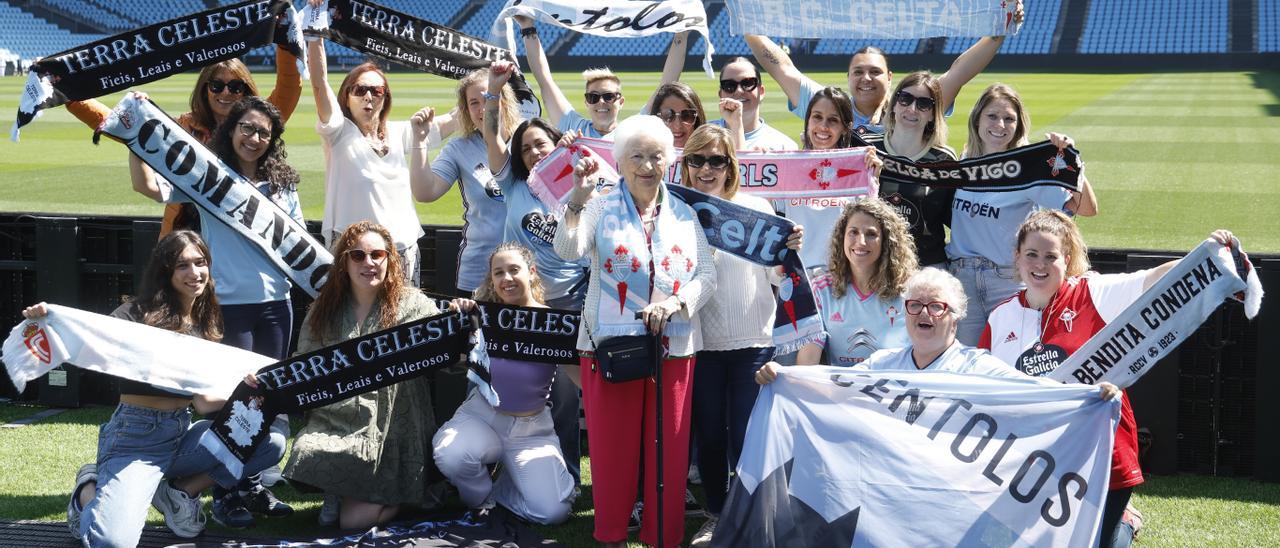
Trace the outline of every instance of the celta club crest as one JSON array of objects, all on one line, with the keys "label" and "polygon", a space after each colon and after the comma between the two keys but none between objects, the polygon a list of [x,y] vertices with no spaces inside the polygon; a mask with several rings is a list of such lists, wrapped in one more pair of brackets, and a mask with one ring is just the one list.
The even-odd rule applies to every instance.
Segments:
[{"label": "celta club crest", "polygon": [[1073,328],[1073,320],[1078,316],[1077,312],[1069,308],[1065,308],[1058,318],[1064,323],[1066,330],[1070,333]]},{"label": "celta club crest", "polygon": [[1001,9],[1005,11],[1006,20],[1004,27],[1007,30],[1011,25],[1014,14],[1013,10],[1009,9],[1008,2],[1005,0],[1001,0]]},{"label": "celta club crest", "polygon": [[837,168],[833,167],[833,162],[829,159],[825,159],[809,172],[809,178],[817,183],[820,189],[826,190],[834,180],[857,174],[860,170],[848,168]]},{"label": "celta club crest", "polygon": [[1051,167],[1051,175],[1056,177],[1062,170],[1073,172],[1076,172],[1075,167],[1068,164],[1065,160],[1063,150],[1058,150],[1055,156],[1045,162]]},{"label": "celta club crest", "polygon": [[47,337],[43,329],[41,329],[37,323],[32,322],[27,324],[23,331],[24,344],[34,357],[46,364],[51,363],[52,357]]},{"label": "celta club crest", "polygon": [[669,254],[663,258],[660,264],[664,272],[673,279],[673,283],[672,294],[678,294],[679,289],[682,281],[689,281],[693,276],[694,264],[692,258],[686,257],[683,252],[682,248],[677,245],[672,245]]},{"label": "celta club crest", "polygon": [[795,310],[795,304],[793,300],[794,288],[799,286],[800,282],[800,277],[794,272],[788,270],[778,286],[778,295],[782,302],[785,311],[794,330],[798,333],[797,316]]},{"label": "celta club crest", "polygon": [[625,245],[619,244],[613,252],[613,256],[605,260],[603,267],[617,282],[617,286],[619,305],[619,314],[624,314],[627,292],[627,284],[626,279],[629,273],[637,273],[641,266],[639,259],[633,256]]},{"label": "celta club crest", "polygon": [[892,327],[895,323],[896,319],[902,316],[902,312],[894,306],[890,305],[885,311],[886,316],[889,318],[890,324]]}]

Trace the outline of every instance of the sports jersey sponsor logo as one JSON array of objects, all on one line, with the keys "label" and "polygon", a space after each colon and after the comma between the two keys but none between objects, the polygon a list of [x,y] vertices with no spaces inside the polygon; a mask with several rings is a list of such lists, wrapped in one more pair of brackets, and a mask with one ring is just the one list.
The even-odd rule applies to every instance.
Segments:
[{"label": "sports jersey sponsor logo", "polygon": [[545,216],[541,213],[535,211],[525,215],[521,221],[521,227],[535,242],[547,245],[552,245],[558,225],[558,221],[552,216]]},{"label": "sports jersey sponsor logo", "polygon": [[957,196],[953,201],[953,211],[959,214],[966,214],[974,218],[981,217],[994,219],[998,219],[1000,214],[1000,208],[986,203],[974,202]]},{"label": "sports jersey sponsor logo", "polygon": [[834,361],[840,364],[856,364],[864,361],[866,357],[848,357],[852,354],[861,354],[867,356],[879,349],[878,341],[872,333],[864,329],[859,328],[847,337],[846,341],[848,344],[847,349],[842,356],[837,356]]},{"label": "sports jersey sponsor logo", "polygon": [[910,228],[914,229],[921,220],[920,208],[915,204],[903,196],[896,192],[884,198],[908,224]]},{"label": "sports jersey sponsor logo", "polygon": [[1042,376],[1055,370],[1066,358],[1067,354],[1062,347],[1055,345],[1038,342],[1017,357],[1015,364],[1016,369],[1031,376]]},{"label": "sports jersey sponsor logo", "polygon": [[498,202],[504,202],[504,197],[501,190],[489,169],[485,164],[481,163],[476,165],[473,169],[477,180],[481,182],[485,192],[488,197]]}]

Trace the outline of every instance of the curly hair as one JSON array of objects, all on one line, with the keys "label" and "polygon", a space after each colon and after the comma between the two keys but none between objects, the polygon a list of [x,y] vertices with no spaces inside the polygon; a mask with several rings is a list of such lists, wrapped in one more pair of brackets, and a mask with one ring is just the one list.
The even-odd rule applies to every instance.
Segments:
[{"label": "curly hair", "polygon": [[141,288],[137,297],[132,301],[138,308],[146,325],[184,333],[199,333],[207,340],[219,342],[223,335],[223,321],[216,293],[215,280],[210,276],[203,292],[195,298],[189,317],[184,317],[181,299],[173,285],[173,275],[181,255],[190,247],[196,248],[208,265],[212,263],[211,253],[199,234],[189,230],[174,230],[157,242],[142,275]]},{"label": "curly hair", "polygon": [[246,65],[238,57],[203,67],[198,76],[189,103],[191,115],[200,126],[212,130],[218,126],[209,101],[207,90],[208,81],[220,70],[229,71],[237,79],[243,81],[248,88],[244,97],[258,96],[259,92],[251,73]]},{"label": "curly hair", "polygon": [[809,123],[814,108],[821,98],[828,100],[833,104],[844,131],[833,148],[849,148],[852,144],[853,116],[853,104],[849,95],[838,87],[830,86],[817,91],[809,102],[806,109],[802,134],[802,148],[809,151],[814,148],[808,137]]},{"label": "curly hair", "polygon": [[983,116],[983,112],[994,100],[1003,100],[1008,102],[1013,109],[1017,118],[1009,148],[1021,147],[1029,144],[1028,135],[1031,122],[1029,114],[1025,108],[1019,94],[1011,87],[1002,83],[995,83],[990,86],[981,94],[969,116],[968,125],[968,137],[962,153],[965,158],[972,158],[1003,151],[993,150],[986,150],[979,134],[979,125]]},{"label": "curly hair", "polygon": [[[489,68],[480,68],[472,71],[458,81],[457,90],[457,107],[460,117],[462,129],[461,133],[464,137],[480,130],[479,125],[472,118],[468,105],[467,90],[473,86],[480,86],[482,91],[487,91],[488,80],[490,73]],[[504,140],[509,139],[512,131],[520,122],[519,104],[509,83],[503,86],[501,94],[502,98],[499,102],[500,123],[499,130],[500,137]]]},{"label": "curly hair", "polygon": [[378,309],[377,328],[384,329],[396,325],[400,300],[405,292],[413,290],[405,282],[401,260],[389,231],[384,227],[370,221],[361,221],[349,225],[338,239],[333,250],[334,261],[330,268],[327,281],[312,305],[307,321],[313,335],[324,346],[338,342],[335,331],[337,319],[342,317],[345,307],[350,306],[351,290],[347,252],[353,249],[361,237],[370,232],[378,234],[385,243],[384,249],[388,252],[385,278],[378,288]]},{"label": "curly hair", "polygon": [[233,134],[238,131],[239,121],[250,111],[260,112],[271,120],[271,138],[265,151],[258,161],[255,173],[242,174],[256,182],[268,181],[272,195],[284,190],[296,190],[300,177],[299,173],[286,162],[287,154],[282,136],[285,128],[283,120],[278,108],[264,99],[254,96],[243,98],[234,104],[225,122],[218,127],[214,134],[212,145],[213,150],[218,157],[234,169],[239,167],[239,160],[233,146]]},{"label": "curly hair", "polygon": [[512,157],[511,166],[511,173],[514,181],[528,180],[532,166],[525,166],[521,153],[525,134],[529,128],[536,128],[542,130],[554,147],[560,140],[563,134],[545,119],[536,117],[520,123],[512,133],[510,146],[508,150]]},{"label": "curly hair", "polygon": [[723,198],[731,199],[736,195],[741,183],[739,172],[739,166],[732,137],[729,131],[723,127],[711,124],[707,124],[698,128],[689,136],[683,149],[683,155],[680,165],[681,185],[692,188],[693,181],[687,161],[690,153],[697,153],[718,143],[725,152],[729,162],[725,172],[725,180],[723,186]]},{"label": "curly hair", "polygon": [[854,215],[860,213],[870,216],[877,222],[881,235],[881,253],[876,262],[875,270],[870,279],[860,281],[866,286],[859,288],[874,293],[883,298],[891,298],[902,294],[907,280],[918,268],[918,260],[914,240],[905,221],[890,204],[877,197],[869,197],[846,205],[831,234],[829,250],[829,269],[833,282],[832,291],[836,298],[842,298],[853,280],[853,273],[844,252],[844,237],[849,220]]},{"label": "curly hair", "polygon": [[[1025,240],[1029,234],[1035,232],[1051,234],[1059,238],[1066,263],[1066,276],[1081,276],[1090,269],[1087,246],[1078,227],[1071,217],[1059,210],[1042,209],[1033,213],[1020,225],[1017,234],[1014,256],[1016,262]],[[1015,269],[1015,279],[1022,282],[1020,269]]]},{"label": "curly hair", "polygon": [[378,65],[372,62],[366,62],[355,67],[349,72],[340,85],[337,95],[340,110],[345,118],[354,121],[349,102],[350,95],[354,90],[360,76],[367,72],[373,72],[381,77],[385,91],[381,110],[378,115],[378,123],[376,129],[376,138],[381,139],[386,139],[387,119],[392,107],[392,92],[390,83],[385,74]]},{"label": "curly hair", "polygon": [[919,85],[929,90],[930,96],[935,102],[930,121],[926,123],[922,138],[928,147],[946,147],[948,127],[944,116],[944,109],[941,84],[941,80],[929,71],[916,71],[901,80],[894,90],[889,99],[890,103],[886,110],[888,115],[883,122],[885,130],[884,134],[887,142],[892,134],[896,125],[894,102],[899,93],[907,88]]},{"label": "curly hair", "polygon": [[545,290],[537,271],[535,259],[531,251],[519,243],[510,241],[500,244],[490,256],[488,261],[490,272],[486,274],[480,286],[474,293],[474,299],[478,301],[493,302],[503,302],[496,289],[491,272],[494,258],[500,253],[511,251],[516,251],[529,268],[530,274],[530,289],[533,299],[540,304],[545,304]]}]

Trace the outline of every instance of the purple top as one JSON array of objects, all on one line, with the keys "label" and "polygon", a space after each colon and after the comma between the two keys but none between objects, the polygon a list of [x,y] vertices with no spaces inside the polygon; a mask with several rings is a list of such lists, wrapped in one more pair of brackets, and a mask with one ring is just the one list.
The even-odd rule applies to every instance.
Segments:
[{"label": "purple top", "polygon": [[490,386],[499,396],[500,404],[496,409],[501,412],[511,414],[525,414],[537,410],[546,405],[552,381],[556,372],[556,365],[491,357],[489,367],[491,378]]}]

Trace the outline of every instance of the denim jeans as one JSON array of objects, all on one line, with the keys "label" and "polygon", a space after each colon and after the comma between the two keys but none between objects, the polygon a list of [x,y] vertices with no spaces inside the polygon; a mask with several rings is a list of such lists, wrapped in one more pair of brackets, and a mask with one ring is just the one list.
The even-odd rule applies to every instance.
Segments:
[{"label": "denim jeans", "polygon": [[984,258],[957,258],[949,262],[948,269],[961,283],[968,298],[968,304],[965,318],[959,321],[956,338],[963,344],[971,346],[977,345],[987,323],[988,316],[995,307],[1014,295],[1025,286],[1016,280],[1016,269],[1012,266],[1001,266]]},{"label": "denim jeans", "polygon": [[754,379],[754,372],[773,357],[774,347],[736,349],[728,351],[702,351],[697,354],[697,366],[694,372],[692,418],[696,435],[698,467],[707,499],[707,512],[718,515],[725,501],[729,485],[729,472],[735,468],[742,450],[747,425],[759,388]]},{"label": "denim jeans", "polygon": [[[239,481],[206,450],[199,446],[198,439],[211,425],[206,419],[192,425],[190,408],[171,411],[163,411],[121,403],[107,423],[101,425],[98,442],[97,483],[95,496],[83,509],[80,525],[80,536],[85,546],[137,546],[151,500],[160,482],[166,478],[180,478],[207,472],[221,486],[231,488]],[[280,460],[285,450],[285,437],[274,432],[258,448],[245,466],[246,475],[256,473]]]},{"label": "denim jeans", "polygon": [[[453,417],[438,430],[433,440],[433,458],[438,468],[458,490],[461,500],[471,508],[480,507],[489,501],[501,504],[520,517],[541,524],[562,523],[570,513],[573,498],[574,482],[565,465],[552,425],[550,414],[545,408],[535,415],[516,417],[497,412],[474,388]],[[502,469],[496,482],[492,480],[487,465],[501,461]]]}]

